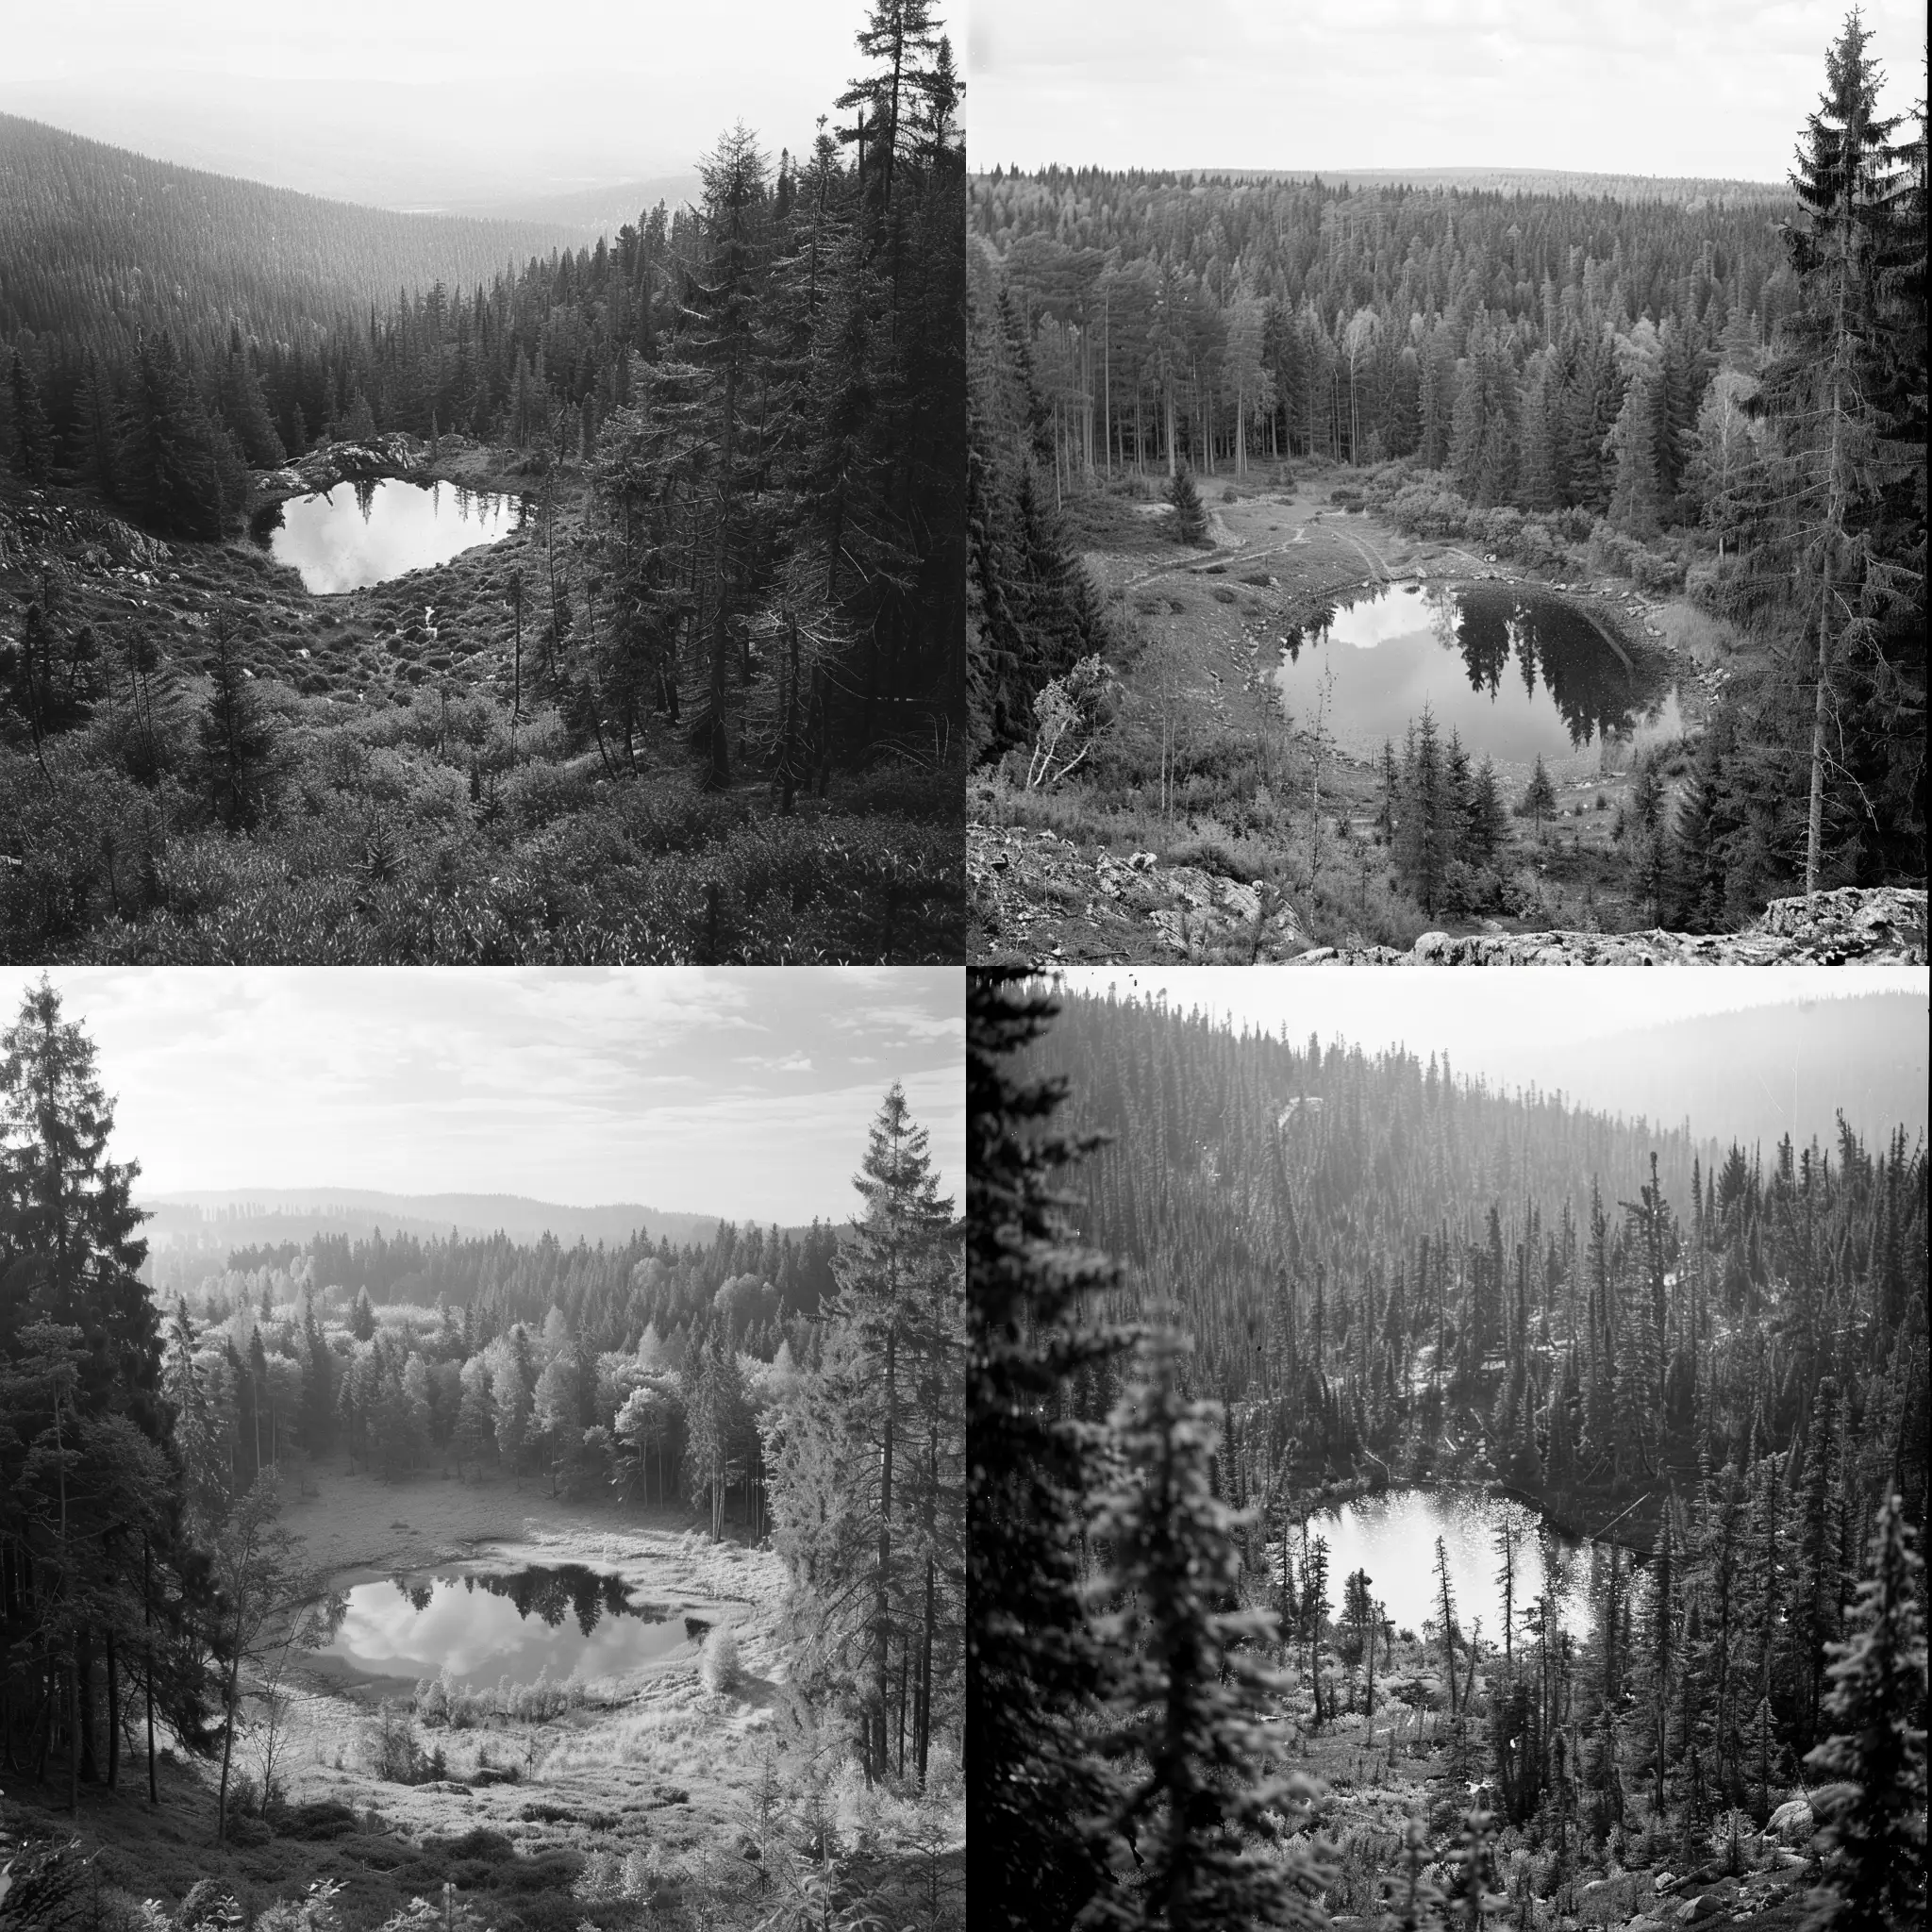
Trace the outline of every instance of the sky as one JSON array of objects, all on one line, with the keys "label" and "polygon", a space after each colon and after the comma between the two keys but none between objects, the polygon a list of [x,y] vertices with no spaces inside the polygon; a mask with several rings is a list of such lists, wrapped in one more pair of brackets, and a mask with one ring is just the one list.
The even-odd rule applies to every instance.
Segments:
[{"label": "sky", "polygon": [[742,118],[775,161],[779,147],[808,148],[817,121],[863,64],[853,42],[867,10],[861,0],[735,0],[727,10],[630,0],[547,0],[538,8],[503,0],[325,0],[317,6],[263,5],[260,0],[4,0],[0,108],[162,158],[307,191],[408,208],[551,194],[613,181],[686,175],[726,127]]},{"label": "sky", "polygon": [[[1204,0],[1178,9],[1168,0],[974,0],[967,43],[969,155],[974,168],[1058,164],[1188,169],[1268,170],[1508,167],[1783,181],[1798,134],[1824,84],[1824,55],[1848,11],[1845,0],[1374,0],[1311,8],[1267,0]],[[1867,0],[1862,11],[1890,78],[1889,106],[1902,112],[1922,91],[1923,0]]]},{"label": "sky", "polygon": [[[793,1224],[858,1210],[852,1185],[881,1095],[898,1078],[916,1120],[928,1130],[943,1193],[961,1197],[964,1161],[962,974],[957,968],[809,969],[52,969],[49,977],[95,1046],[101,1082],[117,1106],[111,1158],[141,1161],[142,1196],[195,1190],[317,1187],[517,1194],[577,1207],[615,1203]],[[37,972],[0,969],[0,1014],[9,1024]]]},{"label": "sky", "polygon": [[1297,1047],[1313,1032],[1325,1046],[1337,1037],[1372,1054],[1401,1044],[1421,1058],[1445,1052],[1457,1072],[1523,1084],[1534,1079],[1538,1057],[1575,1043],[1750,1007],[1895,991],[1927,994],[1925,969],[1873,967],[1833,974],[1801,966],[1723,969],[1599,967],[1573,971],[1530,967],[1424,971],[1291,971],[1099,967],[1068,969],[1066,981],[1084,991],[1153,998],[1164,990],[1170,1008],[1201,1009],[1278,1034],[1284,1024]]}]

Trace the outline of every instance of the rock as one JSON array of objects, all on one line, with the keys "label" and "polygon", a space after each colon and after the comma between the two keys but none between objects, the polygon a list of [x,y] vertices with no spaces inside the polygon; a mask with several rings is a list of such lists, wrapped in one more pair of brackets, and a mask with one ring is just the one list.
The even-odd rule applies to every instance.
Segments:
[{"label": "rock", "polygon": [[1739,1896],[1740,1887],[1737,1879],[1726,1877],[1696,1899],[1680,1907],[1675,1915],[1677,1923],[1687,1924],[1700,1923],[1714,1916],[1733,1904]]},{"label": "rock", "polygon": [[1808,1844],[1815,1831],[1815,1821],[1811,1806],[1807,1798],[1800,1797],[1784,1802],[1774,1810],[1765,1827],[1767,1835],[1777,1838],[1787,1844]]},{"label": "rock", "polygon": [[1158,865],[1157,856],[1151,852],[1137,852],[1129,856],[1128,864],[1130,868],[1138,872],[1152,871]]},{"label": "rock", "polygon": [[[1807,899],[1797,897],[1775,901],[1750,926],[1732,934],[1692,935],[1657,929],[1623,934],[1552,931],[1520,934],[1422,934],[1406,957],[1410,963],[1440,965],[1537,965],[1924,964],[1926,959],[1926,892],[1916,888],[1840,888]],[[1351,962],[1371,963],[1370,951],[1349,950]]]}]

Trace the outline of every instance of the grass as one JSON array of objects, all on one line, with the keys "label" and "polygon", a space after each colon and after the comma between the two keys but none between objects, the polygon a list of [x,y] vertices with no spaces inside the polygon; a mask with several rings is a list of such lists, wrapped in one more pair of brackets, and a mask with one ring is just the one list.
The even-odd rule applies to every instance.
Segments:
[{"label": "grass", "polygon": [[[1204,491],[1243,546],[1214,558],[1149,541],[1122,492],[1080,492],[1065,509],[1115,625],[1122,691],[1102,742],[1067,788],[1050,794],[1024,791],[1010,772],[981,771],[969,783],[968,817],[984,824],[1051,831],[1089,853],[1151,851],[1165,864],[1193,864],[1242,881],[1260,880],[1294,907],[1312,945],[1407,947],[1425,930],[1635,929],[1650,923],[1616,830],[1629,784],[1628,753],[1607,753],[1595,770],[1560,785],[1558,816],[1540,841],[1521,823],[1491,898],[1476,910],[1426,909],[1406,891],[1374,834],[1380,781],[1372,759],[1323,750],[1319,839],[1311,838],[1312,720],[1285,717],[1269,674],[1285,634],[1339,591],[1422,569],[1436,579],[1485,562],[1441,536],[1399,531],[1376,511],[1400,479],[1320,464],[1304,467],[1299,490],[1274,488],[1261,472],[1225,502],[1223,479],[1202,479]],[[1074,902],[1089,896],[1064,881],[1043,895],[1027,941],[1038,951],[1057,940],[1080,958],[1155,958],[1154,935],[1083,934]],[[1663,647],[1686,667],[1723,660],[1743,641],[1680,595],[1652,605]],[[1583,559],[1559,553],[1552,536],[1547,570],[1574,581]],[[1701,720],[1704,698],[1689,684],[1678,694],[1688,724]],[[975,957],[999,947],[976,923],[972,942]],[[1503,773],[1506,795],[1513,796],[1526,774]],[[1673,772],[1688,756],[1681,747],[1666,756]],[[1475,542],[1505,541],[1486,525]]]},{"label": "grass", "polygon": [[[445,1781],[400,1785],[376,1776],[370,1750],[372,1702],[312,1668],[297,1674],[285,1804],[267,1817],[242,1815],[226,1848],[213,1846],[215,1767],[173,1754],[160,1765],[161,1807],[148,1808],[139,1760],[125,1756],[122,1788],[82,1787],[77,1823],[58,1808],[65,1792],[8,1776],[0,1826],[30,1838],[75,1830],[112,1895],[178,1902],[203,1877],[232,1890],[251,1916],[325,1878],[344,1886],[339,1903],[351,1932],[379,1924],[416,1896],[438,1900],[446,1882],[480,1924],[507,1932],[574,1932],[585,1921],[604,1928],[752,1925],[801,1874],[805,1838],[827,1820],[847,1860],[847,1885],[893,1901],[892,1924],[938,1929],[961,1923],[963,1808],[957,1763],[942,1752],[927,1795],[888,1786],[867,1792],[839,1737],[792,1689],[779,1629],[783,1572],[772,1550],[710,1540],[675,1513],[548,1496],[541,1483],[417,1481],[398,1487],[330,1471],[285,1519],[308,1542],[307,1557],[347,1578],[485,1557],[496,1564],[580,1562],[621,1572],[641,1597],[731,1606],[741,1673],[730,1692],[705,1689],[696,1644],[575,1697],[542,1720],[491,1715],[464,1730],[407,1717],[421,1748],[442,1747]],[[238,1770],[254,1766],[252,1738],[237,1742]]]},{"label": "grass", "polygon": [[[733,787],[705,791],[680,727],[647,714],[631,753],[559,715],[537,636],[547,604],[545,553],[534,528],[379,586],[323,599],[249,541],[172,546],[166,562],[98,541],[97,519],[72,492],[38,499],[0,487],[0,641],[18,633],[53,575],[58,636],[94,640],[97,689],[89,721],[32,745],[19,719],[0,745],[0,958],[112,963],[809,963],[952,961],[961,948],[961,766],[944,756],[879,751],[867,767],[828,772],[824,797],[806,788],[789,815],[762,766],[761,740],[740,733]],[[275,746],[250,785],[250,823],[240,834],[216,815],[198,746],[218,611],[226,614],[246,686],[272,730]],[[152,733],[132,714],[122,641],[138,629],[159,648]],[[519,691],[508,582],[516,569],[528,586]],[[559,527],[569,537],[579,514],[568,493]]]}]

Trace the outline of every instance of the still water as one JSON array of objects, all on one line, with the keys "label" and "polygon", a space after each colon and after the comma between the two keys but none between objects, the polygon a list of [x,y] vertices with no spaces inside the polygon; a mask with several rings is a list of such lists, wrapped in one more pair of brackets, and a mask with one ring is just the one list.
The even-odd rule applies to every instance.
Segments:
[{"label": "still water", "polygon": [[1498,583],[1460,587],[1409,584],[1388,587],[1319,614],[1312,624],[1288,637],[1275,675],[1283,703],[1299,726],[1312,726],[1325,674],[1333,674],[1326,727],[1345,749],[1371,758],[1390,740],[1400,753],[1407,727],[1429,706],[1444,743],[1453,730],[1474,758],[1488,753],[1500,766],[1529,766],[1539,756],[1572,775],[1597,768],[1606,742],[1620,749],[1681,735],[1676,691],[1664,675],[1631,669],[1576,607],[1548,593]]},{"label": "still water", "polygon": [[271,555],[299,571],[306,588],[313,594],[333,594],[391,579],[412,570],[446,562],[469,548],[499,541],[520,526],[523,498],[475,491],[446,483],[420,484],[394,478],[338,484],[332,491],[288,499],[257,527],[258,537],[265,528]]},{"label": "still water", "polygon": [[[1358,1568],[1369,1572],[1371,1599],[1380,1599],[1397,1628],[1421,1633],[1424,1618],[1441,1622],[1434,1546],[1439,1535],[1445,1544],[1458,1627],[1466,1634],[1480,1616],[1484,1640],[1502,1642],[1502,1605],[1496,1536],[1507,1523],[1521,1532],[1515,1601],[1519,1639],[1524,1607],[1536,1601],[1547,1575],[1557,1597],[1560,1626],[1581,1636],[1592,1626],[1587,1599],[1592,1544],[1543,1524],[1534,1508],[1474,1490],[1408,1488],[1374,1495],[1308,1517],[1307,1535],[1328,1542],[1328,1599],[1338,1609],[1343,1599],[1343,1578]],[[1291,1549],[1299,1569],[1300,1530],[1291,1531]]]},{"label": "still water", "polygon": [[340,1627],[321,1656],[356,1674],[418,1678],[447,1669],[459,1684],[492,1687],[506,1674],[516,1685],[534,1681],[542,1671],[557,1682],[575,1674],[590,1679],[618,1674],[686,1648],[694,1654],[700,1633],[692,1627],[718,1620],[716,1608],[635,1602],[621,1578],[573,1566],[494,1574],[408,1575],[358,1584],[346,1591],[347,1607]]}]

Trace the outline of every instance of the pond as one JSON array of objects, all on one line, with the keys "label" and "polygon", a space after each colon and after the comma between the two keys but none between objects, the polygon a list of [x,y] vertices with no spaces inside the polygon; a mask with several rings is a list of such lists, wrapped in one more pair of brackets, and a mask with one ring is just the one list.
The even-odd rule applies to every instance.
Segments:
[{"label": "pond", "polygon": [[500,541],[519,527],[524,508],[521,497],[475,491],[448,483],[419,484],[393,477],[373,481],[342,482],[328,491],[290,498],[256,519],[255,532],[277,560],[295,567],[311,594],[334,594],[391,579],[410,571],[446,562],[469,548]]},{"label": "pond", "polygon": [[1562,598],[1520,586],[1485,583],[1460,587],[1409,584],[1382,587],[1320,613],[1310,625],[1288,634],[1275,677],[1283,704],[1300,727],[1311,727],[1326,675],[1333,675],[1325,725],[1344,750],[1374,758],[1387,740],[1400,752],[1408,724],[1428,706],[1445,743],[1453,730],[1474,758],[1487,754],[1502,767],[1529,767],[1540,755],[1553,774],[1581,776],[1599,766],[1606,745],[1624,751],[1682,732],[1676,692],[1665,674],[1630,667],[1589,616]]},{"label": "pond", "polygon": [[[1502,1641],[1502,1591],[1495,1579],[1501,1563],[1495,1539],[1506,1522],[1520,1530],[1516,1604],[1518,1636],[1524,1607],[1537,1598],[1547,1574],[1557,1599],[1560,1626],[1581,1636],[1592,1626],[1588,1599],[1593,1544],[1542,1523],[1534,1508],[1472,1489],[1406,1489],[1372,1495],[1308,1518],[1307,1534],[1328,1541],[1329,1601],[1339,1613],[1346,1575],[1359,1568],[1369,1572],[1371,1598],[1381,1600],[1396,1627],[1421,1633],[1424,1619],[1441,1620],[1434,1546],[1439,1535],[1445,1544],[1458,1627],[1466,1634],[1480,1616],[1484,1641]],[[1291,1550],[1299,1560],[1300,1530],[1291,1531]]]},{"label": "pond", "polygon": [[345,1591],[346,1609],[339,1627],[318,1659],[342,1675],[421,1678],[447,1669],[459,1685],[494,1686],[506,1674],[515,1684],[533,1682],[543,1672],[554,1681],[612,1676],[686,1650],[694,1656],[704,1630],[722,1617],[716,1607],[636,1602],[622,1578],[577,1566],[494,1573],[403,1575],[356,1584]]}]

